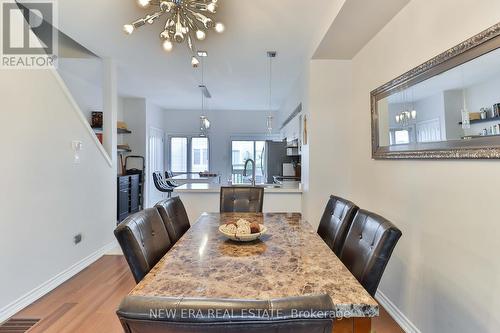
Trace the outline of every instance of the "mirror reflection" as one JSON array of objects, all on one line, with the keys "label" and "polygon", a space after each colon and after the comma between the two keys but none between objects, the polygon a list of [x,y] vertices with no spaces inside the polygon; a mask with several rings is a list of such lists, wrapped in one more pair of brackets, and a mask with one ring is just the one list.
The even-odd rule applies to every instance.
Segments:
[{"label": "mirror reflection", "polygon": [[412,86],[400,89],[391,95],[378,101],[379,127],[379,143],[381,147],[404,145],[424,145],[428,143],[461,140],[477,140],[485,137],[500,136],[500,48],[482,56]]}]

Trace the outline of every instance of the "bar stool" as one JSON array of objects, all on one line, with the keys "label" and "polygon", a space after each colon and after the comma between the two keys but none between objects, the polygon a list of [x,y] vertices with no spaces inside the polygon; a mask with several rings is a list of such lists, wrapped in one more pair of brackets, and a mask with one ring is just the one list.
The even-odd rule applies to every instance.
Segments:
[{"label": "bar stool", "polygon": [[161,172],[154,172],[153,175],[153,179],[156,189],[161,192],[166,193],[168,194],[168,198],[171,198],[172,194],[173,191],[175,187],[169,186],[166,182]]}]

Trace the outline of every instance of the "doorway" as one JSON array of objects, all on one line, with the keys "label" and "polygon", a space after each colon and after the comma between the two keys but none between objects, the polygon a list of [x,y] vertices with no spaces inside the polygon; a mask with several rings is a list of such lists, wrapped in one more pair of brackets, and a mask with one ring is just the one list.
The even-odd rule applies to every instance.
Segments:
[{"label": "doorway", "polygon": [[165,134],[163,130],[153,127],[149,127],[148,154],[148,172],[146,176],[147,181],[148,195],[147,201],[148,203],[148,207],[152,207],[158,202],[165,198],[164,197],[163,193],[157,190],[154,184],[153,177],[152,178],[153,172],[161,172],[163,175],[165,171],[165,158],[164,154],[165,150]]}]

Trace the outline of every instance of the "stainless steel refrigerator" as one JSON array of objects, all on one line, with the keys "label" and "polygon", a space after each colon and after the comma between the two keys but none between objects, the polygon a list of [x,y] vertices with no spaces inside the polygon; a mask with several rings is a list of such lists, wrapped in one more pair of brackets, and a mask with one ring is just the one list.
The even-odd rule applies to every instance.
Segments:
[{"label": "stainless steel refrigerator", "polygon": [[263,158],[261,159],[262,167],[264,178],[266,184],[270,184],[274,183],[274,176],[282,176],[283,163],[286,163],[290,161],[290,159],[287,155],[287,146],[286,141],[282,142],[266,141],[262,154]]}]

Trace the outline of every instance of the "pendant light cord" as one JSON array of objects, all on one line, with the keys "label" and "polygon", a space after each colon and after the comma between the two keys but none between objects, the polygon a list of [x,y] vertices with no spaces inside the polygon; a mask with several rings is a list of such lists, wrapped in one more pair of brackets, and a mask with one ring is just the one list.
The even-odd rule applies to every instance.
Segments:
[{"label": "pendant light cord", "polygon": [[[204,86],[204,59],[202,56],[201,61],[201,85]],[[202,116],[204,116],[205,106],[204,101],[205,103],[204,94],[204,93],[202,89],[200,89],[201,93],[202,101]]]},{"label": "pendant light cord", "polygon": [[272,62],[273,58],[271,56],[269,59],[269,110],[271,113],[272,101],[272,80],[273,76],[272,67]]}]

